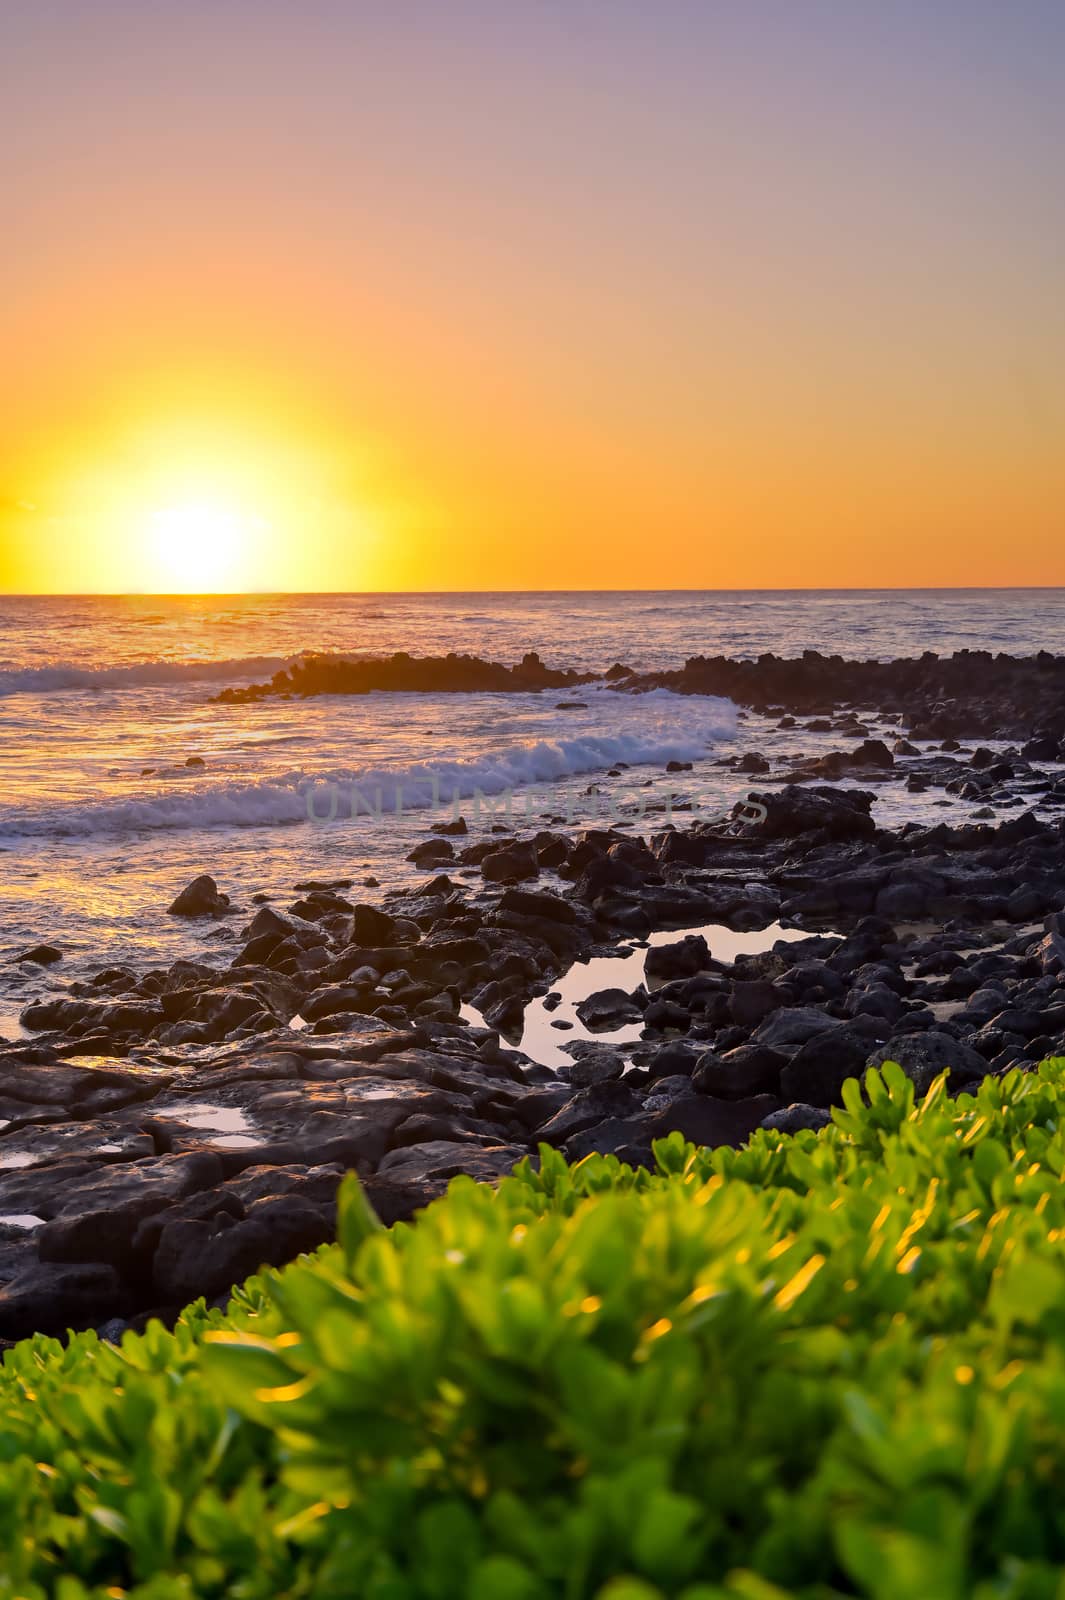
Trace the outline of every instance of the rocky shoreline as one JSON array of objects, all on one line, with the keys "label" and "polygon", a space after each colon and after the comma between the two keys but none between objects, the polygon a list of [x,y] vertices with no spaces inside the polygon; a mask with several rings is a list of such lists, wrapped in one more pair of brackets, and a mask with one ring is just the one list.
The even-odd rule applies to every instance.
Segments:
[{"label": "rocky shoreline", "polygon": [[[187,886],[172,913],[240,928],[227,968],[188,960],[142,975],[124,967],[58,989],[59,951],[46,944],[24,954],[48,975],[40,996],[21,1013],[24,1036],[0,1045],[0,1339],[95,1325],[111,1335],[205,1295],[209,1300],[265,1263],[278,1264],[332,1237],[335,1187],[353,1166],[386,1222],[411,1216],[459,1171],[490,1179],[546,1141],[574,1159],[596,1150],[649,1161],[652,1140],[674,1131],[703,1144],[740,1144],[757,1127],[817,1127],[866,1063],[898,1059],[920,1091],[949,1067],[951,1091],[1065,1050],[1065,823],[1036,816],[1065,805],[1065,780],[1040,764],[1062,760],[1064,663],[1057,657],[1012,663],[994,694],[980,662],[892,664],[876,707],[906,730],[894,747],[873,736],[844,670],[831,697],[820,680],[825,658],[730,664],[762,685],[793,669],[762,708],[823,713],[842,748],[781,770],[752,754],[725,761],[758,781],[750,805],[730,818],[637,835],[627,827],[519,833],[498,825],[471,836],[461,820],[428,828],[413,888],[387,892],[380,905],[360,904],[347,880],[301,884],[293,903],[234,906],[208,876]],[[678,936],[649,950],[642,983],[586,995],[578,1011],[589,1037],[571,1043],[570,1064],[556,1072],[517,1049],[526,1007],[576,961],[613,954],[663,928]],[[877,827],[866,780],[981,800],[985,821]],[[703,928],[768,930],[767,948],[728,964]],[[750,703],[714,663],[687,664],[681,679]],[[937,700],[929,685],[959,673],[956,695]],[[1017,748],[959,747],[959,739],[1018,740]]]},{"label": "rocky shoreline", "polygon": [[679,669],[642,673],[617,662],[604,673],[548,668],[536,652],[529,652],[513,668],[460,653],[418,657],[399,651],[389,657],[355,658],[320,653],[306,655],[267,682],[223,690],[216,698],[220,703],[239,703],[275,697],[392,692],[540,692],[599,683],[620,693],[636,694],[664,688],[680,694],[723,697],[763,713],[831,719],[842,705],[856,712],[876,712],[903,727],[911,739],[1001,739],[1037,741],[1037,759],[1065,759],[1065,657],[1042,652],[1030,658],[967,649],[942,657],[930,651],[917,658],[890,661],[850,660],[809,649],[793,660],[766,653],[753,660],[693,655]]},{"label": "rocky shoreline", "polygon": [[[354,658],[336,654],[309,653],[287,668],[280,669],[269,682],[224,690],[216,697],[218,703],[240,703],[274,696],[303,697],[324,694],[363,694],[375,691],[423,693],[529,692],[578,686],[598,680],[601,674],[546,668],[537,652],[528,652],[514,668],[456,652],[440,657],[417,657],[401,650],[383,658]],[[626,668],[611,669],[614,674],[626,676]]]}]

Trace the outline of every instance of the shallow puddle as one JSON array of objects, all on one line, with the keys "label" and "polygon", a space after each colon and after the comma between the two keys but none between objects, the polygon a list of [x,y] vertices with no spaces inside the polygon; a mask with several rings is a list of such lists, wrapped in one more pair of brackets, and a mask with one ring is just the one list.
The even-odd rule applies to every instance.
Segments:
[{"label": "shallow puddle", "polygon": [[237,1108],[230,1108],[205,1102],[196,1102],[188,1105],[168,1108],[157,1113],[159,1117],[177,1119],[192,1127],[235,1133],[250,1131],[251,1125],[245,1113]]},{"label": "shallow puddle", "polygon": [[345,1100],[352,1101],[392,1100],[407,1097],[417,1097],[423,1093],[425,1086],[419,1082],[407,1082],[397,1079],[373,1079],[365,1080],[354,1079],[342,1081]]},{"label": "shallow puddle", "polygon": [[155,1114],[161,1119],[172,1119],[191,1129],[201,1130],[209,1136],[206,1142],[217,1148],[232,1149],[250,1148],[261,1142],[250,1120],[242,1110],[204,1102],[195,1102],[185,1106],[168,1107]]},{"label": "shallow puddle", "polygon": [[[600,989],[619,988],[630,994],[645,981],[644,967],[648,948],[671,944],[687,937],[703,935],[714,960],[731,965],[739,955],[763,953],[779,942],[793,942],[811,937],[811,931],[784,926],[776,921],[761,930],[738,932],[718,923],[680,930],[662,930],[651,934],[645,944],[626,941],[618,945],[616,954],[577,962],[552,985],[551,995],[562,995],[560,1003],[547,1006],[548,995],[533,999],[525,1009],[523,1032],[518,1048],[533,1060],[554,1069],[572,1063],[573,1057],[563,1046],[580,1040],[603,1044],[635,1043],[642,1038],[643,1024],[640,1020],[610,1032],[588,1030],[576,1015],[576,1005]],[[460,1014],[474,1026],[488,1026],[480,1013],[466,1004]],[[558,1021],[570,1025],[563,1029],[551,1025]],[[650,990],[658,986],[653,978],[646,984]]]}]

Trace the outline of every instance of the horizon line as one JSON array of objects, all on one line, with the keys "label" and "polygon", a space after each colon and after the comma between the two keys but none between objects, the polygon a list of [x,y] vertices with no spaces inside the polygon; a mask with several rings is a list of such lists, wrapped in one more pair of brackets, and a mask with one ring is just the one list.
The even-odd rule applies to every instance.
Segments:
[{"label": "horizon line", "polygon": [[1049,593],[1065,591],[1065,582],[1046,584],[816,585],[748,586],[705,587],[695,586],[634,588],[628,587],[571,588],[491,588],[320,590],[253,589],[188,591],[140,590],[112,591],[0,590],[0,600],[21,599],[59,599],[102,600],[106,599],[199,600],[396,597],[432,597],[450,595],[497,595],[520,596],[553,595],[639,595],[812,594],[1021,593]]}]

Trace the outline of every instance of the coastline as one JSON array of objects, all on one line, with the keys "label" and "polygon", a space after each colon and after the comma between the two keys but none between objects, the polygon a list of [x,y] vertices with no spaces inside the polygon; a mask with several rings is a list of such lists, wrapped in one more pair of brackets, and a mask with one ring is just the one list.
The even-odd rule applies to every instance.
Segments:
[{"label": "coastline", "polygon": [[[110,1337],[156,1313],[169,1320],[199,1294],[215,1300],[262,1264],[278,1264],[333,1237],[335,1192],[344,1171],[354,1167],[384,1222],[407,1218],[461,1172],[494,1179],[544,1141],[574,1160],[595,1150],[646,1163],[653,1139],[675,1131],[701,1145],[741,1144],[757,1126],[814,1127],[825,1122],[845,1080],[877,1060],[897,1059],[920,1092],[947,1066],[952,1091],[1061,1051],[1065,1037],[1065,828],[1034,813],[1065,802],[1058,772],[1065,729],[1055,662],[1004,663],[978,654],[958,674],[968,691],[945,701],[939,666],[879,673],[885,699],[858,712],[846,673],[827,705],[820,668],[780,675],[781,698],[762,701],[761,714],[826,719],[838,750],[776,771],[750,753],[731,759],[765,817],[684,823],[682,796],[672,826],[589,828],[582,833],[427,823],[412,863],[422,880],[364,904],[350,881],[303,879],[293,904],[233,906],[208,882],[189,901],[205,936],[221,926],[240,928],[240,948],[225,969],[184,960],[146,974],[114,967],[28,1006],[22,1020],[31,1035],[0,1046],[0,1275],[0,1337],[95,1325]],[[655,934],[643,985],[605,985],[574,1008],[584,1027],[561,1071],[517,1050],[529,1003],[548,1005],[572,963],[627,954]],[[877,828],[872,794],[887,784],[982,798],[983,822]],[[799,933],[728,963],[689,928]],[[897,722],[896,750],[875,736],[875,725]],[[917,755],[912,739],[937,739],[940,748]],[[1017,743],[992,753],[979,740]]]}]

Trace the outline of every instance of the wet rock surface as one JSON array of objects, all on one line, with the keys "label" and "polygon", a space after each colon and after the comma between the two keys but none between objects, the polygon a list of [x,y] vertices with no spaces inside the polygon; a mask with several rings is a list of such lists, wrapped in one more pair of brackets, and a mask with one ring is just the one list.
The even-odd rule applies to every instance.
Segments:
[{"label": "wet rock surface", "polygon": [[[336,1186],[354,1168],[385,1222],[404,1220],[464,1171],[491,1182],[544,1141],[576,1160],[595,1150],[646,1163],[653,1140],[675,1131],[707,1145],[743,1142],[757,1126],[787,1130],[824,1125],[846,1079],[887,1058],[898,1061],[921,1095],[944,1069],[954,1094],[991,1075],[1065,1051],[1065,822],[1035,815],[1065,804],[1064,780],[1052,770],[1065,735],[1065,669],[1054,660],[838,664],[811,654],[798,663],[690,661],[680,674],[639,680],[619,667],[611,684],[721,694],[823,722],[850,745],[831,761],[747,764],[754,792],[728,819],[638,834],[621,826],[568,833],[446,829],[411,851],[419,882],[364,904],[350,881],[304,879],[288,905],[236,906],[206,872],[169,909],[233,931],[226,966],[190,959],[147,972],[108,966],[88,980],[63,983],[63,964],[27,950],[23,970],[34,975],[21,1038],[0,1046],[0,1338],[170,1316],[199,1293],[214,1299],[263,1264],[279,1264],[331,1237]],[[528,1002],[548,995],[574,962],[632,952],[661,929],[635,980],[590,982],[575,1010],[578,1022],[554,1017],[566,1064],[554,1072],[520,1049]],[[988,800],[986,821],[880,828],[872,810],[878,787],[913,783]],[[899,727],[941,748],[918,756],[868,735],[866,702],[894,707]],[[792,936],[728,958],[713,930],[783,929]],[[555,687],[578,680],[526,658],[512,687]],[[334,663],[289,680],[288,693],[335,681]],[[456,690],[484,665],[447,657]],[[396,681],[422,673],[410,657],[391,659]],[[1016,740],[1005,752],[961,740]],[[365,662],[355,685],[380,686]]]}]

